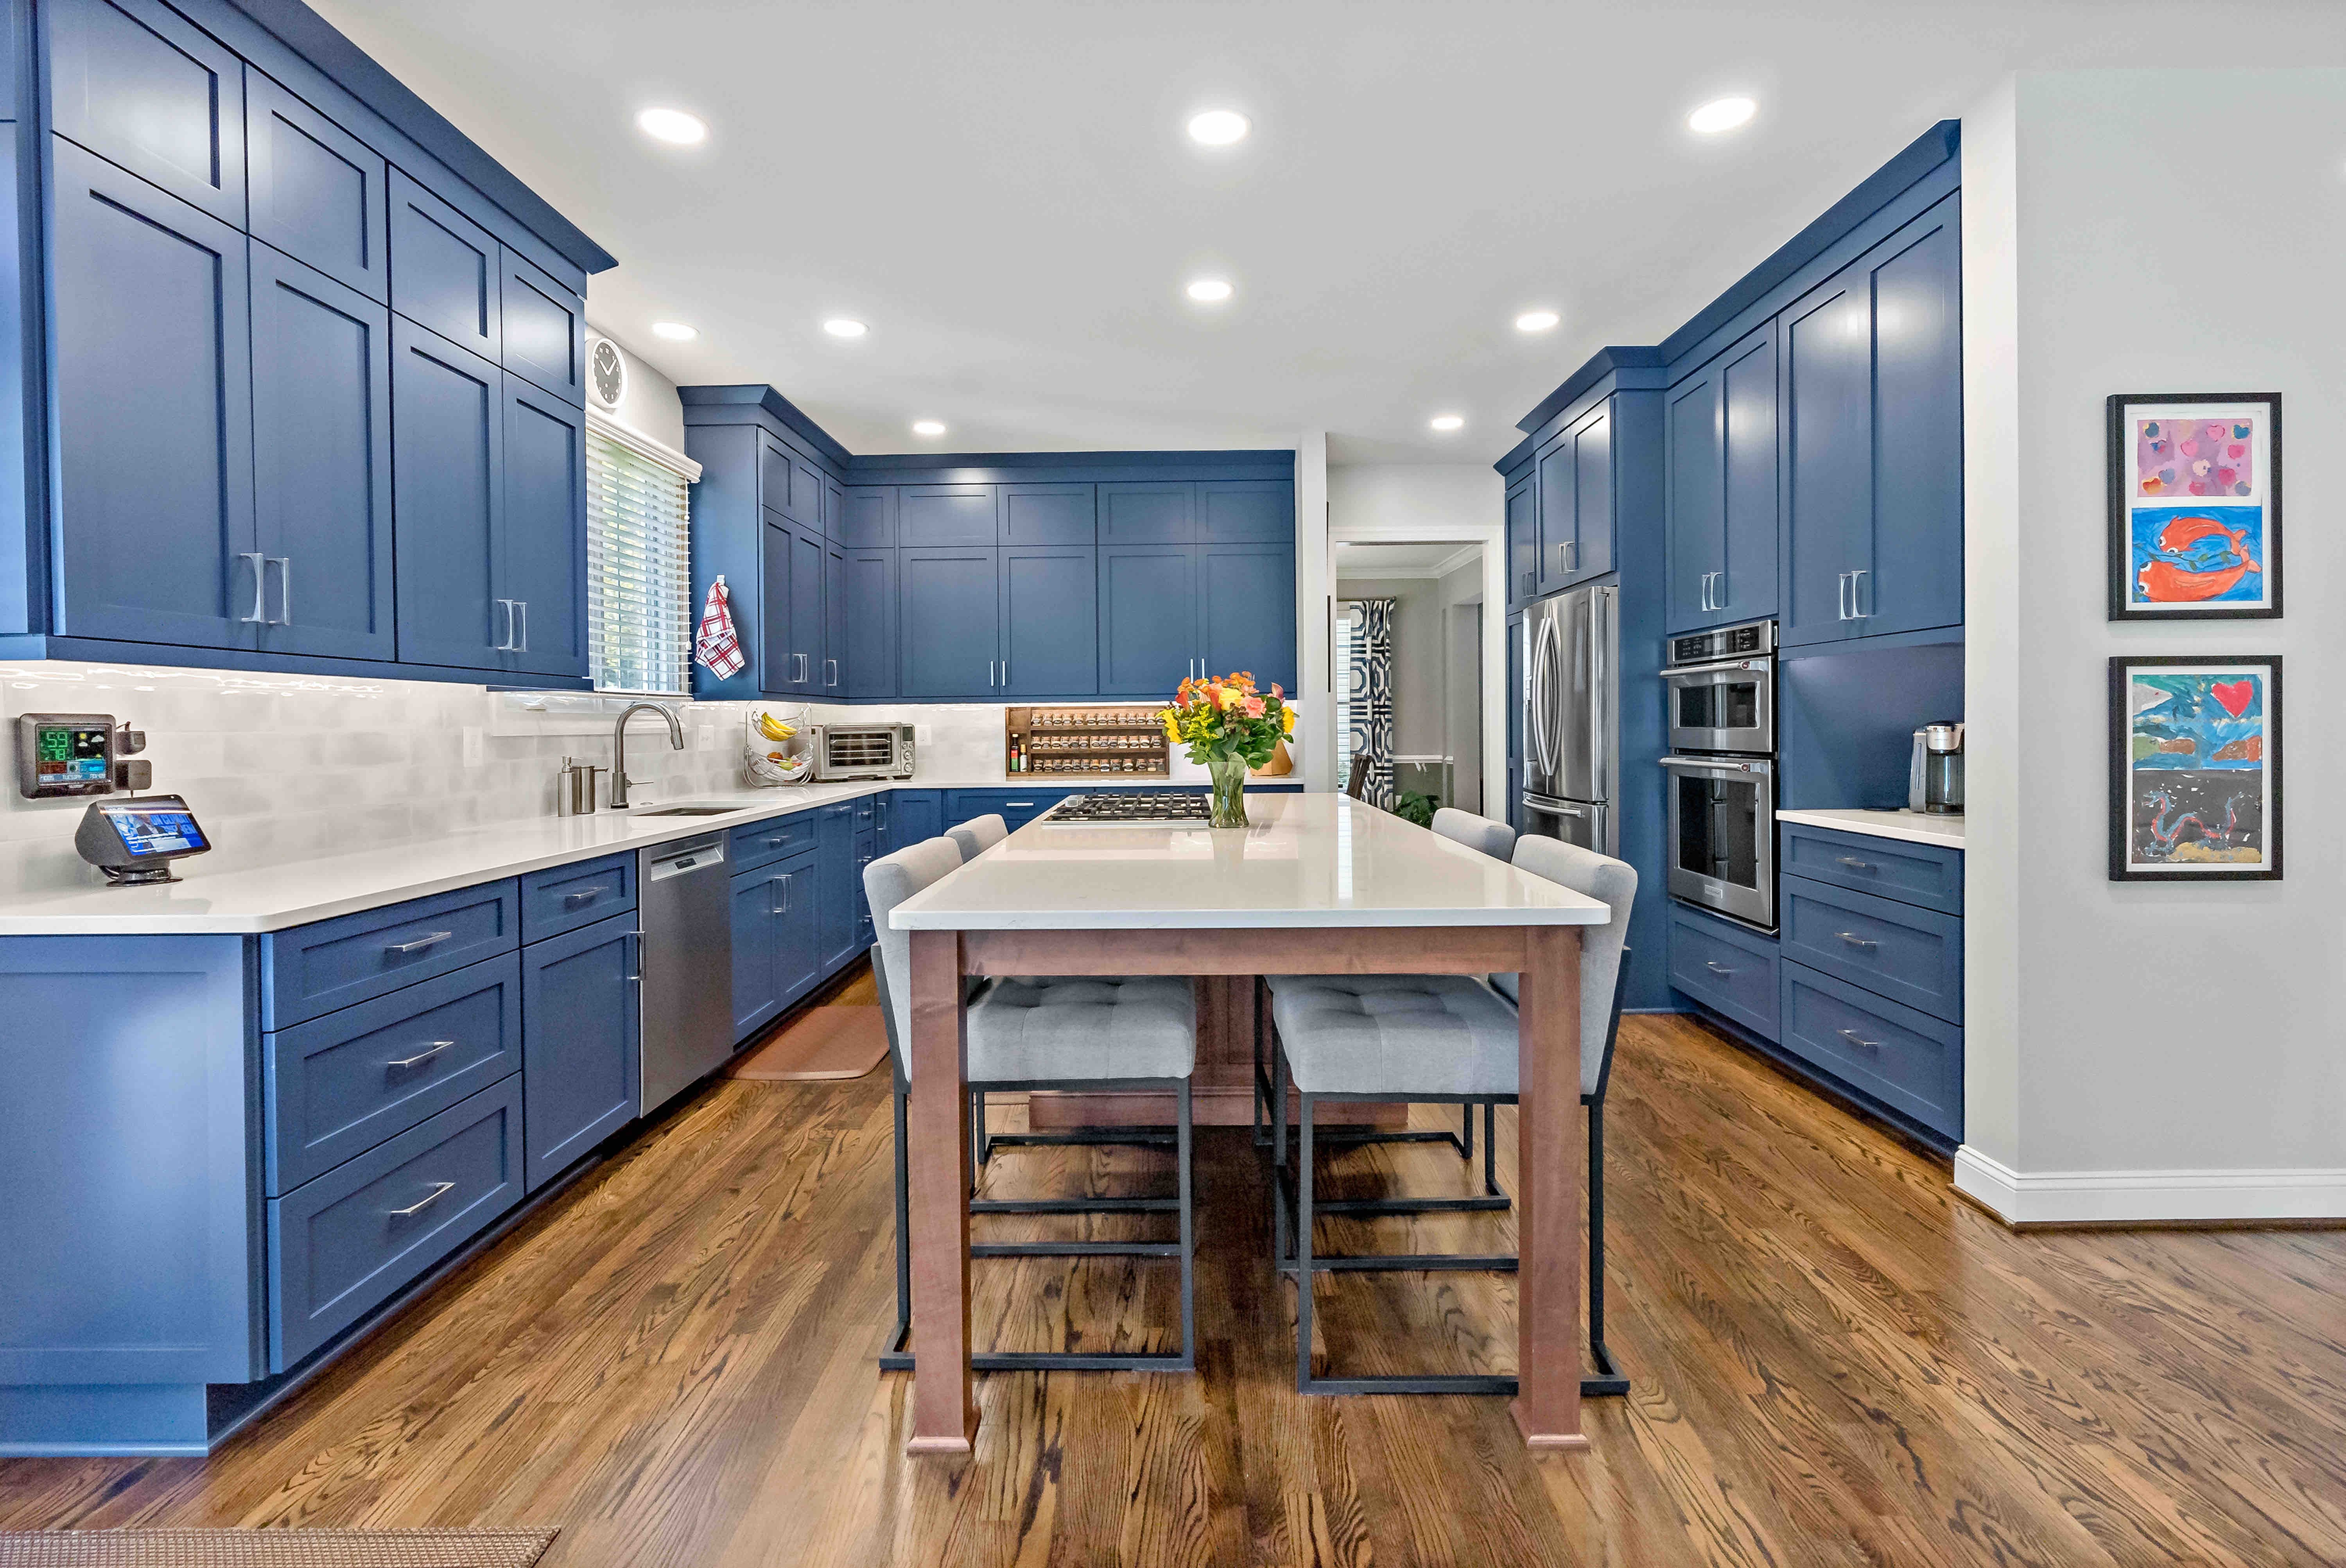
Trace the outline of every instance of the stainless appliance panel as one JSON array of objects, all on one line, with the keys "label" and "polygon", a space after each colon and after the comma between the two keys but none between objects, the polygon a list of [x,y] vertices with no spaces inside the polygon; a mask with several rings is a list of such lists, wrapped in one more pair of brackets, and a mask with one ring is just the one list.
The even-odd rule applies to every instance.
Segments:
[{"label": "stainless appliance panel", "polygon": [[1521,802],[1525,833],[1554,838],[1609,856],[1618,857],[1617,824],[1612,806],[1602,802],[1566,800],[1546,796],[1525,794]]},{"label": "stainless appliance panel", "polygon": [[1668,708],[1668,739],[1672,750],[1772,753],[1776,748],[1773,706],[1775,665],[1772,657],[1757,657],[1667,668],[1661,673]]},{"label": "stainless appliance panel", "polygon": [[1530,665],[1526,676],[1526,794],[1575,801],[1609,802],[1617,787],[1618,738],[1617,588],[1601,585],[1561,595],[1533,606],[1525,620]]},{"label": "stainless appliance panel", "polygon": [[1776,929],[1775,766],[1770,759],[1673,756],[1663,759],[1668,799],[1668,888],[1672,897],[1766,930]]},{"label": "stainless appliance panel", "polygon": [[639,850],[640,971],[640,1114],[647,1115],[725,1062],[732,1048],[730,901],[726,838],[720,835]]},{"label": "stainless appliance panel", "polygon": [[913,776],[914,728],[911,725],[867,724],[816,726],[811,735],[815,761],[814,778],[821,781],[910,778]]}]

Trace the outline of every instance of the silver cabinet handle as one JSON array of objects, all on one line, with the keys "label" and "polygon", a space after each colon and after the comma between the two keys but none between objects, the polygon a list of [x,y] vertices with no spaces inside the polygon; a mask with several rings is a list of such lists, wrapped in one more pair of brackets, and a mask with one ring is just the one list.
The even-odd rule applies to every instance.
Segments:
[{"label": "silver cabinet handle", "polygon": [[496,651],[515,651],[515,633],[516,619],[515,608],[515,601],[509,598],[498,598],[492,602],[505,607],[506,629],[503,636],[494,647]]},{"label": "silver cabinet handle", "polygon": [[566,909],[576,910],[613,891],[608,886],[598,886],[594,888],[575,891],[565,895],[563,902]]},{"label": "silver cabinet handle", "polygon": [[1875,869],[1872,863],[1851,856],[1836,857],[1838,863],[1854,870],[1868,871]]},{"label": "silver cabinet handle", "polygon": [[[291,620],[290,609],[290,557],[257,557],[260,563],[256,569],[263,573],[264,582],[266,565],[273,564],[279,567],[280,575],[280,614],[278,617],[263,620],[264,625],[290,625]],[[261,608],[260,595],[256,595],[256,612]]]},{"label": "silver cabinet handle", "polygon": [[1036,803],[1032,800],[1010,800],[1003,803],[1006,806],[1014,808],[1031,808]]},{"label": "silver cabinet handle", "polygon": [[267,624],[264,609],[264,596],[265,558],[260,553],[240,553],[238,558],[251,562],[254,575],[254,599],[251,612],[240,619],[244,624]]},{"label": "silver cabinet handle", "polygon": [[810,656],[804,653],[795,653],[790,656],[793,662],[793,673],[790,678],[793,684],[803,685],[809,677],[810,663]]},{"label": "silver cabinet handle", "polygon": [[407,1058],[389,1061],[383,1064],[389,1069],[403,1069],[416,1065],[455,1045],[457,1042],[452,1038],[434,1042],[426,1050]]},{"label": "silver cabinet handle", "polygon": [[1850,574],[1844,571],[1837,576],[1837,618],[1844,622],[1851,618],[1849,609],[1849,594]]},{"label": "silver cabinet handle", "polygon": [[1009,674],[1009,664],[1005,657],[1002,662],[1002,685],[1005,689],[1010,686]]},{"label": "silver cabinet handle", "polygon": [[1836,933],[1846,943],[1861,951],[1872,951],[1878,948],[1878,941],[1862,938],[1847,931]]},{"label": "silver cabinet handle", "polygon": [[441,931],[402,943],[388,944],[384,952],[403,955],[426,950],[452,938],[454,933],[450,931]]},{"label": "silver cabinet handle", "polygon": [[1709,588],[1710,574],[1705,573],[1699,577],[1698,598],[1698,609],[1707,612],[1711,608],[1709,601]]},{"label": "silver cabinet handle", "polygon": [[773,903],[773,895],[770,894],[769,915],[778,915],[787,912],[789,908],[788,896],[789,873],[768,878],[769,888],[780,885],[783,890],[780,896],[783,901],[778,909]]},{"label": "silver cabinet handle", "polygon": [[1535,592],[1535,572],[1525,572],[1523,576],[1523,585],[1522,592],[1525,596],[1528,597]]},{"label": "silver cabinet handle", "polygon": [[517,600],[514,601],[518,610],[519,626],[517,645],[514,651],[527,653],[529,641],[528,602]]},{"label": "silver cabinet handle", "polygon": [[428,1207],[454,1188],[455,1183],[449,1181],[435,1183],[433,1189],[426,1196],[407,1207],[388,1210],[389,1216],[400,1217],[411,1217]]},{"label": "silver cabinet handle", "polygon": [[1862,580],[1870,575],[1869,569],[1854,569],[1850,574],[1850,593],[1851,618],[1871,618],[1872,612],[1860,607],[1862,601]]},{"label": "silver cabinet handle", "polygon": [[1837,1032],[1840,1036],[1852,1044],[1867,1050],[1879,1050],[1882,1043],[1864,1039],[1852,1030],[1841,1029]]},{"label": "silver cabinet handle", "polygon": [[645,933],[640,928],[627,934],[630,941],[635,959],[634,971],[627,977],[629,983],[640,986],[645,967],[646,948],[644,944]]},{"label": "silver cabinet handle", "polygon": [[834,658],[826,658],[827,676],[826,687],[834,687],[840,684],[838,673],[839,661]]},{"label": "silver cabinet handle", "polygon": [[1723,977],[1731,976],[1739,972],[1724,966],[1713,961],[1706,961],[1706,968],[1715,973]]}]

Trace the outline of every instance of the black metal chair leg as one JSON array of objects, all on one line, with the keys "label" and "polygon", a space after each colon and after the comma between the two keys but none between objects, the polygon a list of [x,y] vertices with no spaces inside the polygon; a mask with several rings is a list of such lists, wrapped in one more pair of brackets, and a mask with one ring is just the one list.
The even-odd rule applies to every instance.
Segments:
[{"label": "black metal chair leg", "polygon": [[1588,1247],[1589,1339],[1592,1365],[1596,1374],[1582,1379],[1583,1397],[1624,1397],[1629,1390],[1629,1382],[1615,1364],[1605,1339],[1605,1240],[1603,1105],[1601,1095],[1588,1104],[1588,1137],[1589,1150],[1587,1185],[1589,1242]]},{"label": "black metal chair leg", "polygon": [[1461,1143],[1462,1158],[1471,1162],[1474,1150],[1474,1102],[1462,1103],[1462,1117],[1463,1125]]},{"label": "black metal chair leg", "polygon": [[1484,1172],[1486,1196],[1504,1196],[1495,1179],[1494,1157],[1495,1145],[1495,1101],[1485,1100],[1484,1104]]},{"label": "black metal chair leg", "polygon": [[1180,1259],[1181,1369],[1195,1369],[1196,1356],[1193,1129],[1191,1081],[1184,1078],[1178,1091],[1178,1176]]},{"label": "black metal chair leg", "polygon": [[1278,1188],[1284,1180],[1288,1156],[1288,1131],[1285,1112],[1288,1094],[1283,1054],[1277,1049],[1275,1041],[1271,1054],[1273,1163],[1274,1196],[1273,1267],[1283,1267],[1288,1257],[1286,1209]]},{"label": "black metal chair leg", "polygon": [[1308,1390],[1312,1386],[1311,1363],[1313,1272],[1313,1191],[1315,1095],[1308,1093],[1301,1095],[1297,1184],[1298,1198],[1295,1217],[1296,1253],[1298,1390]]},{"label": "black metal chair leg", "polygon": [[909,1250],[909,1196],[907,1129],[908,1081],[892,1061],[894,1138],[896,1289],[898,1315],[894,1331],[879,1360],[882,1370],[910,1370],[913,1361],[907,1345],[911,1325],[911,1270]]}]

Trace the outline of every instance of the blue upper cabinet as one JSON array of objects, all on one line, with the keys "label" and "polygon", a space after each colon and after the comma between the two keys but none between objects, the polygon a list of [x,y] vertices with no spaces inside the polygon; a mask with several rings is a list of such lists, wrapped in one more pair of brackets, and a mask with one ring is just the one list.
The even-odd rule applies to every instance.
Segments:
[{"label": "blue upper cabinet", "polygon": [[1186,481],[1105,483],[1098,486],[1099,542],[1102,545],[1194,542],[1198,537],[1194,484]]},{"label": "blue upper cabinet", "polygon": [[826,623],[824,588],[828,547],[817,527],[801,524],[788,529],[791,556],[789,631],[790,667],[787,673],[789,691],[801,696],[821,696],[826,692]]},{"label": "blue upper cabinet", "polygon": [[393,493],[397,642],[400,660],[478,670],[503,669],[519,627],[499,584],[505,494],[504,469],[506,427],[503,377],[496,365],[407,321],[393,322]]},{"label": "blue upper cabinet", "polygon": [[1507,601],[1516,605],[1531,597],[1537,592],[1537,562],[1539,541],[1537,533],[1535,477],[1528,474],[1510,484],[1505,495],[1504,528],[1507,571]]},{"label": "blue upper cabinet", "polygon": [[1052,697],[1098,692],[1097,550],[1082,545],[1013,545],[997,552],[1002,652],[1001,689],[1008,697]]},{"label": "blue upper cabinet", "polygon": [[847,486],[842,494],[842,511],[838,519],[830,525],[831,536],[856,549],[892,548],[897,543],[897,492],[894,486]]},{"label": "blue upper cabinet", "polygon": [[258,239],[378,302],[389,300],[387,164],[382,157],[264,75],[253,70],[246,76],[246,133],[251,235]]},{"label": "blue upper cabinet", "polygon": [[790,619],[795,537],[790,524],[779,513],[766,512],[760,527],[760,592],[752,603],[741,603],[750,597],[734,587],[736,633],[745,655],[754,652],[752,668],[759,690],[769,696],[790,696],[797,688]]},{"label": "blue upper cabinet", "polygon": [[250,648],[264,617],[254,512],[247,239],[227,225],[63,139],[52,139],[50,303],[57,555],[63,632],[68,636],[211,648]]},{"label": "blue upper cabinet", "polygon": [[1962,517],[1959,196],[1951,194],[1877,244],[1790,308],[1780,321],[1780,371],[1783,642],[1792,645],[1953,626],[1962,621]]},{"label": "blue upper cabinet", "polygon": [[848,549],[844,553],[840,596],[844,606],[842,636],[833,643],[833,657],[842,660],[846,696],[851,698],[884,698],[896,697],[899,687],[896,670],[896,553],[891,549]]},{"label": "blue upper cabinet", "polygon": [[1544,445],[1536,459],[1535,484],[1538,540],[1535,593],[1542,596],[1613,571],[1616,558],[1611,402],[1606,398]]},{"label": "blue upper cabinet", "polygon": [[996,485],[989,484],[926,484],[903,486],[899,494],[897,515],[897,542],[901,546],[994,545],[998,536]]},{"label": "blue upper cabinet", "polygon": [[1772,322],[1675,384],[1668,394],[1665,433],[1668,550],[1668,628],[1674,632],[1766,616],[1775,611],[1777,565],[1776,372]]},{"label": "blue upper cabinet", "polygon": [[258,243],[251,248],[250,288],[253,451],[259,554],[265,565],[260,647],[275,652],[384,660],[394,659],[391,312],[374,299]]},{"label": "blue upper cabinet", "polygon": [[1295,534],[1292,484],[1289,481],[1203,481],[1197,483],[1195,505],[1199,540],[1209,543],[1248,542],[1293,544]]},{"label": "blue upper cabinet", "polygon": [[1093,545],[1096,539],[1095,485],[1088,484],[1012,484],[1002,486],[998,543],[1004,545]]},{"label": "blue upper cabinet", "polygon": [[1199,673],[1199,559],[1195,546],[1178,543],[1109,545],[1098,552],[1099,690],[1105,696],[1163,697],[1170,694],[1181,680]]},{"label": "blue upper cabinet", "polygon": [[1719,367],[1713,363],[1670,388],[1665,399],[1666,502],[1668,561],[1667,626],[1673,633],[1710,624],[1713,586],[1725,555],[1722,453],[1724,436]]},{"label": "blue upper cabinet", "polygon": [[240,230],[247,227],[244,66],[235,54],[158,0],[56,0],[40,7],[48,30],[48,89],[52,129]]},{"label": "blue upper cabinet", "polygon": [[1574,464],[1574,444],[1569,432],[1557,435],[1538,453],[1535,470],[1535,508],[1538,521],[1533,596],[1544,596],[1562,588],[1570,580],[1573,558],[1577,550],[1576,525],[1577,492]]},{"label": "blue upper cabinet", "polygon": [[540,388],[582,408],[585,401],[584,299],[508,247],[500,247],[502,264],[500,282],[502,361],[505,369],[522,375]]},{"label": "blue upper cabinet", "polygon": [[505,502],[498,554],[498,598],[510,604],[505,667],[524,673],[579,677],[586,674],[585,516],[585,418],[582,410],[508,372],[503,381]]},{"label": "blue upper cabinet", "polygon": [[901,694],[906,697],[999,697],[1000,598],[997,590],[997,550],[989,545],[907,546],[897,551]]},{"label": "blue upper cabinet", "polygon": [[394,167],[390,175],[390,219],[391,303],[396,311],[474,354],[495,362],[501,355],[501,245],[490,233]]},{"label": "blue upper cabinet", "polygon": [[1199,652],[1208,675],[1249,671],[1265,691],[1275,682],[1291,692],[1296,688],[1295,575],[1292,547],[1265,543],[1205,545],[1199,559],[1200,600]]}]

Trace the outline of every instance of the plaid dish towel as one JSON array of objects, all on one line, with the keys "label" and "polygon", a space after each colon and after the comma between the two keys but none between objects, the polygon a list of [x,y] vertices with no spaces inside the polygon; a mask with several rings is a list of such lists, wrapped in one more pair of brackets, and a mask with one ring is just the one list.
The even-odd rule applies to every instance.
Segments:
[{"label": "plaid dish towel", "polygon": [[694,647],[697,661],[722,678],[729,678],[742,670],[746,660],[740,647],[729,607],[729,596],[723,575],[714,578],[709,589]]}]

